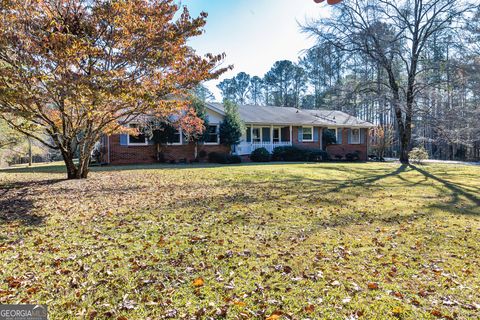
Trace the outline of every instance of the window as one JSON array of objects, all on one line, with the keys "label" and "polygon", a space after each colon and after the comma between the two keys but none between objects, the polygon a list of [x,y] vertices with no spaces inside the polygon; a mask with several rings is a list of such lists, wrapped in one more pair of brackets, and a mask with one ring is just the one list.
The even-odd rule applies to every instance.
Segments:
[{"label": "window", "polygon": [[252,131],[252,141],[255,143],[261,142],[260,128],[253,128]]},{"label": "window", "polygon": [[[144,134],[140,132],[140,134],[136,136],[134,135],[129,135],[128,138],[128,145],[133,145],[131,146],[140,145],[146,145],[148,144],[148,140]],[[129,124],[130,128],[139,128],[139,125],[137,124]]]},{"label": "window", "polygon": [[278,128],[273,128],[273,142],[275,143],[280,142],[280,129]]},{"label": "window", "polygon": [[335,144],[342,144],[342,129],[333,128],[329,128],[325,130],[329,132],[330,132],[332,136],[333,136],[337,139],[336,140]]},{"label": "window", "polygon": [[176,129],[175,130],[175,131],[169,139],[170,139],[169,144],[176,145],[177,145],[182,143],[181,136],[182,138],[181,131],[182,130]]},{"label": "window", "polygon": [[360,144],[360,129],[351,129],[351,144]]},{"label": "window", "polygon": [[268,127],[263,127],[262,130],[262,142],[270,142],[270,128]]},{"label": "window", "polygon": [[309,142],[307,141],[313,141],[313,127],[303,127],[303,141]]},{"label": "window", "polygon": [[218,144],[219,142],[218,126],[216,125],[209,125],[207,128],[205,144]]}]

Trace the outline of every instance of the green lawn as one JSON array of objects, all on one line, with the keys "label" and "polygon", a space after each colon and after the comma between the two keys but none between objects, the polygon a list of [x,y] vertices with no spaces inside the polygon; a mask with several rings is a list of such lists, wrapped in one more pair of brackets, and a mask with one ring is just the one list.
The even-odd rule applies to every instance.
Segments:
[{"label": "green lawn", "polygon": [[477,319],[480,312],[480,167],[447,165],[403,166],[396,164],[279,164],[224,166],[154,166],[97,168],[87,181],[65,181],[61,165],[0,171],[0,303],[46,303],[52,319],[84,318],[91,319],[227,318],[232,319],[389,319]]}]

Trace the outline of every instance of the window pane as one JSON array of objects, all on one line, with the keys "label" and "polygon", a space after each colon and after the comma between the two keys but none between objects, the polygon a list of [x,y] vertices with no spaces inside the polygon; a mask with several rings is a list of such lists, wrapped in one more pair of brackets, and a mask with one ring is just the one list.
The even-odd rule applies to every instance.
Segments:
[{"label": "window pane", "polygon": [[246,140],[247,142],[251,142],[251,137],[252,139],[251,134],[251,128],[249,127],[247,127],[246,132]]},{"label": "window pane", "polygon": [[311,127],[303,127],[303,140],[313,140],[313,136],[312,129]]},{"label": "window pane", "polygon": [[360,130],[358,129],[352,129],[351,132],[351,142],[355,144],[361,143],[360,142]]},{"label": "window pane", "polygon": [[270,128],[262,128],[262,138],[263,142],[270,142]]},{"label": "window pane", "polygon": [[170,143],[179,143],[181,142],[180,137],[180,132],[177,128],[171,139]]},{"label": "window pane", "polygon": [[278,128],[274,128],[273,131],[273,141],[275,142],[279,142],[280,140],[280,129]]},{"label": "window pane", "polygon": [[208,126],[207,131],[206,143],[218,143],[218,139],[217,126],[215,125],[210,125],[212,126]]},{"label": "window pane", "polygon": [[260,129],[258,128],[253,128],[252,132],[253,134],[253,142],[260,142]]}]

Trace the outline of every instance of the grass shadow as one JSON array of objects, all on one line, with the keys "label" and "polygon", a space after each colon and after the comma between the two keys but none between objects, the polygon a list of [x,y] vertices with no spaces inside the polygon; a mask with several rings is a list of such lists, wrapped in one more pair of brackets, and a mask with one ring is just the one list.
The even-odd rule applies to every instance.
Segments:
[{"label": "grass shadow", "polygon": [[[440,184],[451,192],[452,199],[449,203],[445,205],[439,204],[434,205],[434,207],[448,211],[452,213],[456,213],[460,212],[475,215],[480,215],[480,198],[476,195],[467,191],[463,188],[458,185],[446,180],[439,177],[421,168],[411,164],[410,163],[409,167],[418,172],[427,178],[435,181],[440,183]],[[473,203],[473,205],[467,206],[462,206],[462,201],[461,197],[463,197],[468,201]]]},{"label": "grass shadow", "polygon": [[63,179],[50,179],[52,180],[34,181],[26,181],[0,184],[0,225],[5,224],[10,224],[15,222],[19,222],[28,226],[38,226],[43,224],[46,217],[38,215],[33,212],[35,208],[34,198],[34,194],[31,190],[32,187],[35,187],[51,185],[65,180]]}]

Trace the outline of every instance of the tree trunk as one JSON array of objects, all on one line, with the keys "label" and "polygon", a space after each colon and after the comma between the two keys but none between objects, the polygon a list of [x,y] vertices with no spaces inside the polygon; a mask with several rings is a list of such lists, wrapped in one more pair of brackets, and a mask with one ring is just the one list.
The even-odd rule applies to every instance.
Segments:
[{"label": "tree trunk", "polygon": [[32,165],[33,160],[32,157],[32,142],[30,137],[27,137],[28,143],[28,145],[29,167],[33,166]]},{"label": "tree trunk", "polygon": [[77,171],[77,175],[76,179],[86,179],[88,175],[89,171],[90,155],[88,152],[87,154],[82,156],[79,160],[79,163]]},{"label": "tree trunk", "polygon": [[73,158],[73,153],[69,152],[66,152],[62,151],[62,156],[66,166],[67,172],[67,179],[77,179],[77,171],[78,171],[74,163]]},{"label": "tree trunk", "polygon": [[78,167],[74,162],[74,158],[75,152],[65,151],[67,152],[62,151],[62,156],[66,166],[67,170],[67,179],[71,180],[72,179],[87,179],[89,171],[88,165],[89,167],[90,157],[88,152],[86,156],[82,156],[79,160]]},{"label": "tree trunk", "polygon": [[409,140],[410,140],[405,133],[400,136],[400,162],[403,164],[409,164],[409,144],[410,144]]}]

